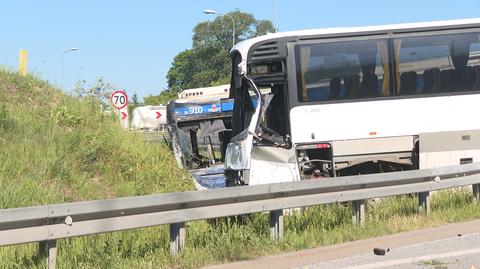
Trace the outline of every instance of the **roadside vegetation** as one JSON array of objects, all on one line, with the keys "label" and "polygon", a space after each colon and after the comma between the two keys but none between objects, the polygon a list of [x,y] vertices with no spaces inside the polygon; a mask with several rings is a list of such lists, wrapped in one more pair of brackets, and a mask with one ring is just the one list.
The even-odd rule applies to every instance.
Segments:
[{"label": "roadside vegetation", "polygon": [[39,205],[43,204],[144,194],[172,191],[181,191],[191,188],[185,173],[177,168],[166,147],[160,144],[146,144],[139,136],[120,130],[114,115],[103,113],[99,102],[93,97],[78,98],[65,95],[42,80],[29,76],[24,78],[7,71],[0,71],[0,186],[1,190],[0,201],[1,208]]},{"label": "roadside vegetation", "polygon": [[[0,71],[0,208],[10,208],[76,201],[189,190],[193,185],[184,171],[177,169],[173,158],[164,145],[147,143],[136,134],[121,130],[113,116],[101,112],[99,103],[91,97],[78,98],[64,95],[46,82],[30,76],[24,78],[8,71]],[[417,197],[404,196],[368,203],[366,221],[363,228],[352,224],[351,205],[346,203],[312,207],[293,211],[285,217],[285,237],[280,243],[269,240],[268,214],[254,214],[236,222],[226,219],[187,223],[186,249],[177,257],[170,256],[168,248],[168,226],[164,226],[62,240],[57,243],[58,251],[57,268],[196,268],[206,265],[321,246],[472,219],[480,217],[480,206],[472,201],[471,191],[464,189],[458,191],[446,191],[433,195],[431,202],[432,213],[428,216],[417,215]],[[38,244],[26,244],[16,246],[0,247],[0,268],[45,268],[44,260],[38,255]]]}]

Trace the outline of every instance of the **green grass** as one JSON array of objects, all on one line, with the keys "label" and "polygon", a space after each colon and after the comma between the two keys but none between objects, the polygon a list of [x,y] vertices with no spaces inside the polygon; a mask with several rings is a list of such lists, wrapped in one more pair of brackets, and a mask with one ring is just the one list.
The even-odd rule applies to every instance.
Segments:
[{"label": "green grass", "polygon": [[33,77],[22,78],[15,74],[5,71],[0,71],[0,161],[0,183],[2,191],[0,198],[0,207],[5,208],[103,198],[146,194],[171,191],[180,191],[192,188],[185,173],[177,168],[166,147],[160,144],[152,144],[144,143],[143,139],[137,135],[122,131],[112,116],[101,113],[98,102],[92,99],[80,99],[64,95],[46,83]]},{"label": "green grass", "polygon": [[[0,71],[0,208],[7,208],[86,200],[187,190],[193,187],[184,171],[177,170],[174,159],[163,144],[145,143],[142,137],[135,133],[122,131],[112,117],[99,112],[98,104],[90,99],[79,99],[64,95],[45,82],[33,77],[22,78],[8,71]],[[417,197],[403,196],[367,204],[367,216],[364,228],[352,224],[351,207],[349,203],[310,207],[302,210],[295,210],[285,216],[285,237],[280,243],[269,240],[268,214],[254,214],[235,221],[228,219],[187,223],[186,249],[177,257],[170,256],[168,250],[168,226],[164,226],[91,236],[58,240],[57,268],[197,268],[203,265],[218,263],[315,247],[472,219],[480,217],[480,206],[472,202],[471,191],[465,190],[439,192],[431,198],[432,211],[429,216],[417,215]],[[26,244],[16,246],[0,247],[0,268],[45,268],[44,260],[38,254],[38,244]]]}]

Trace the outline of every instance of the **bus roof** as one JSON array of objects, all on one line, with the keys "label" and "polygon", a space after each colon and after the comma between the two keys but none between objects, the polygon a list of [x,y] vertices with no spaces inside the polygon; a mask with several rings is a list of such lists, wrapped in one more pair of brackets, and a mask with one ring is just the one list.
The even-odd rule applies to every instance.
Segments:
[{"label": "bus roof", "polygon": [[349,27],[326,28],[295,31],[283,32],[269,34],[245,40],[237,44],[232,48],[231,52],[238,52],[241,56],[241,62],[239,65],[242,73],[246,73],[246,61],[249,49],[256,43],[272,39],[287,38],[298,38],[316,36],[320,37],[327,36],[358,34],[378,33],[387,32],[399,32],[419,30],[428,30],[443,29],[447,27],[459,28],[468,27],[480,27],[480,18],[472,18],[470,19],[448,20],[444,21],[422,22],[371,26]]},{"label": "bus roof", "polygon": [[188,92],[201,90],[212,91],[218,90],[229,89],[230,85],[231,84],[225,84],[223,85],[213,86],[205,87],[195,88],[185,89],[180,92]]}]

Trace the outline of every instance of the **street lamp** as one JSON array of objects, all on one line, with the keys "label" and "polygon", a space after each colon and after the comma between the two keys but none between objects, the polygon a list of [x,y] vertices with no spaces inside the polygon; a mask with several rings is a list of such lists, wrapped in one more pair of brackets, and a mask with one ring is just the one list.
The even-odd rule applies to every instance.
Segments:
[{"label": "street lamp", "polygon": [[203,9],[203,13],[209,15],[211,14],[222,15],[229,17],[232,21],[233,34],[232,35],[232,49],[234,45],[235,47],[235,23],[234,18],[230,15],[225,13],[225,14],[217,12],[213,10],[209,9],[205,9],[204,11]]},{"label": "street lamp", "polygon": [[277,24],[278,17],[278,0],[275,0],[275,30],[274,28],[275,32],[278,32],[278,22]]},{"label": "street lamp", "polygon": [[78,51],[80,49],[77,47],[72,47],[72,48],[65,50],[62,55],[61,66],[61,87],[63,90],[64,76],[64,57],[66,53],[74,51]]}]

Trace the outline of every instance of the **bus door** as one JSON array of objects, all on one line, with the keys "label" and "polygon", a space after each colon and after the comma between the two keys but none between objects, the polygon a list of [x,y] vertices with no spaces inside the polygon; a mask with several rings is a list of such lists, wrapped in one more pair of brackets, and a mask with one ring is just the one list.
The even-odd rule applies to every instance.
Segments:
[{"label": "bus door", "polygon": [[253,185],[291,181],[295,180],[296,170],[295,153],[290,144],[287,131],[288,127],[288,113],[286,103],[286,89],[283,82],[279,83],[259,84],[259,88],[254,81],[246,76],[244,76],[242,85],[245,89],[241,93],[249,96],[242,97],[248,100],[250,95],[255,108],[248,113],[246,106],[237,106],[236,109],[243,109],[246,111],[237,111],[236,115],[242,115],[242,121],[248,120],[248,126],[246,123],[244,130],[231,139],[231,143],[228,145],[225,163],[226,170],[231,174],[236,173],[238,183]]}]

